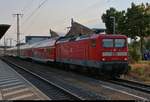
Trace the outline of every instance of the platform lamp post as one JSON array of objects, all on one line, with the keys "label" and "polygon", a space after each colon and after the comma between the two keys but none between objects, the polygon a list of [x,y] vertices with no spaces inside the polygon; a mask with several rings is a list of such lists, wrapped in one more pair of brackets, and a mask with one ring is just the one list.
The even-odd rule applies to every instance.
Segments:
[{"label": "platform lamp post", "polygon": [[113,19],[113,34],[115,34],[115,25],[116,21],[114,16],[109,17],[112,19]]}]

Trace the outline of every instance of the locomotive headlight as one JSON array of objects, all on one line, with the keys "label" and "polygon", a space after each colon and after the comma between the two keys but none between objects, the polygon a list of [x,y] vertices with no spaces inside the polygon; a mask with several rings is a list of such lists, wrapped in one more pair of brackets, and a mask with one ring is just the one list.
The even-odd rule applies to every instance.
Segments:
[{"label": "locomotive headlight", "polygon": [[113,53],[111,52],[104,52],[103,51],[102,56],[112,56]]},{"label": "locomotive headlight", "polygon": [[102,61],[105,61],[105,58],[102,58]]},{"label": "locomotive headlight", "polygon": [[119,56],[127,56],[127,52],[117,52],[116,55]]},{"label": "locomotive headlight", "polygon": [[126,61],[129,59],[125,58],[123,59]]}]

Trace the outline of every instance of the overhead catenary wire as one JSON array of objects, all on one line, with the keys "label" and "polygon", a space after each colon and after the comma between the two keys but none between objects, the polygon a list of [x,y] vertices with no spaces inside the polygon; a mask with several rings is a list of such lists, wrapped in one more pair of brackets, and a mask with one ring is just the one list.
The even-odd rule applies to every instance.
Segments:
[{"label": "overhead catenary wire", "polygon": [[[16,26],[16,21],[14,19],[11,25],[11,27],[8,32],[11,31],[12,32],[11,35],[16,33],[16,31],[14,27]],[[30,7],[34,0],[30,0],[32,1],[27,3],[26,4],[21,10],[21,12],[25,12],[27,9],[28,8]],[[8,34],[10,34],[9,32]]]},{"label": "overhead catenary wire", "polygon": [[[43,0],[42,3],[40,3],[36,9],[31,13],[23,23],[23,25],[30,20],[33,15],[45,4],[48,0]],[[84,9],[84,11],[89,9],[90,8],[94,8],[95,6],[96,5],[102,1],[99,1],[95,3],[88,7]],[[111,1],[112,0],[108,0],[106,1],[107,3]],[[83,13],[82,12],[82,14],[83,14]]]},{"label": "overhead catenary wire", "polygon": [[[89,12],[89,10],[94,10],[99,7],[99,3],[100,5],[103,1],[104,0],[100,0],[96,2],[83,9],[77,13],[73,15],[77,15],[73,17],[73,18],[77,19],[75,18],[82,17],[85,13],[86,15],[88,14],[84,12]],[[98,21],[100,18],[96,17],[95,17],[91,19],[87,19],[87,21],[85,18],[80,21],[81,23],[86,24],[90,24]],[[55,23],[55,25],[59,25],[57,24],[62,25],[64,24],[57,21],[59,23]],[[113,0],[107,0],[104,2],[108,3],[112,1]],[[60,21],[63,20],[67,20],[64,18],[62,19],[58,20]]]},{"label": "overhead catenary wire", "polygon": [[[34,24],[32,23],[31,22],[33,22],[33,20],[36,20],[34,19],[31,21],[31,18],[33,18],[34,15],[35,15],[36,12],[41,8],[48,0],[44,0],[37,6],[38,7],[33,10],[33,12],[23,21],[22,26],[24,26],[30,20],[30,24],[32,24],[30,26]],[[90,8],[95,8],[96,6],[95,5],[99,4],[101,2],[99,1],[89,6],[90,6],[84,9],[84,11]],[[90,23],[95,21],[97,21],[95,20],[97,18],[91,19],[91,20],[87,20],[87,22],[86,23]],[[106,1],[107,3],[110,2],[111,0],[108,0]],[[23,31],[26,31],[28,27],[26,27],[26,29],[23,30]],[[82,13],[80,16],[84,13]],[[25,7],[24,7],[25,8]],[[81,12],[80,12],[81,13]],[[98,20],[98,19],[97,19]]]},{"label": "overhead catenary wire", "polygon": [[[25,25],[25,23],[27,23],[36,13],[48,0],[43,0],[42,2],[39,3],[39,5],[33,10],[33,12],[24,20],[24,22],[22,23],[23,27]],[[33,20],[32,21],[30,21],[30,24],[31,24],[30,26],[34,24],[32,23],[31,22],[33,22]],[[25,28],[24,30],[24,32],[27,30],[28,27]],[[35,20],[35,19],[34,19]]]},{"label": "overhead catenary wire", "polygon": [[43,0],[43,2],[39,4],[37,8],[26,18],[22,25],[23,25],[30,20],[33,15],[45,4],[48,0]]},{"label": "overhead catenary wire", "polygon": [[[31,18],[33,18],[33,17],[38,10],[49,0],[42,0],[37,7],[33,10],[31,14],[27,17],[26,17],[25,21],[24,19],[22,24],[21,22],[21,26],[25,27],[23,26],[28,22],[29,22],[30,19],[30,25],[32,21]],[[32,5],[34,0],[30,0],[30,2],[26,3],[26,4],[21,10],[22,12],[26,12],[31,6],[31,3]],[[91,8],[95,8],[95,4],[96,6],[101,0],[93,4],[86,8],[85,9],[85,10]],[[84,22],[84,23],[88,24],[87,23],[95,22],[97,18],[93,18],[95,19],[90,19]],[[110,0],[106,0],[107,3],[112,1]],[[84,14],[83,11],[80,16]],[[14,25],[15,26],[16,24],[12,24],[12,26]],[[35,20],[37,19],[32,19]],[[84,9],[83,8],[83,10],[84,10]],[[25,16],[25,15],[24,14],[24,16]],[[33,25],[33,24],[32,23],[32,25]],[[11,30],[11,29],[10,28],[10,30]],[[24,29],[23,30],[24,32]],[[14,27],[13,27],[13,28],[14,28]]]},{"label": "overhead catenary wire", "polygon": [[33,3],[34,0],[31,0],[31,2],[29,2],[22,8],[21,12],[23,12],[30,8],[30,7]]}]

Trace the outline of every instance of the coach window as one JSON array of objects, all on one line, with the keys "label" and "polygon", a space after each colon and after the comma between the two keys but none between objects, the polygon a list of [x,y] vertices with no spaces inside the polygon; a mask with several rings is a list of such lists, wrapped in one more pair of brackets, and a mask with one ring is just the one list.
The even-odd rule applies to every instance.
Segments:
[{"label": "coach window", "polygon": [[102,46],[106,48],[113,47],[113,39],[103,39],[102,44],[104,45]]},{"label": "coach window", "polygon": [[96,47],[96,39],[92,39],[91,41],[91,45],[92,47]]}]

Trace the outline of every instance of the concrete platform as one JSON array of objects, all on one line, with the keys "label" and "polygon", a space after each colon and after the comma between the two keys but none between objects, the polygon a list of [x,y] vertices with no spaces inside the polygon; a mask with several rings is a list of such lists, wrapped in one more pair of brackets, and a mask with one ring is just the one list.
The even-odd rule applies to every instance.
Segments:
[{"label": "concrete platform", "polygon": [[49,98],[34,86],[28,81],[25,79],[19,74],[8,65],[1,60],[0,61],[0,100],[50,100]]}]

